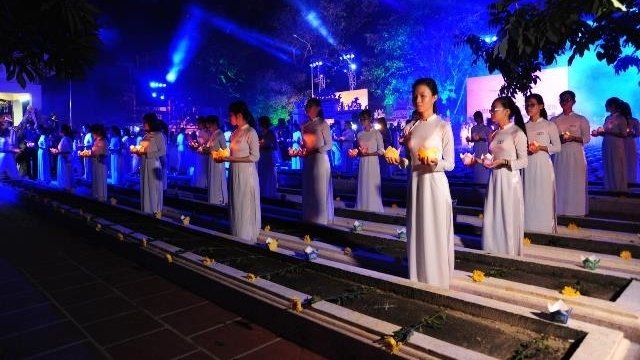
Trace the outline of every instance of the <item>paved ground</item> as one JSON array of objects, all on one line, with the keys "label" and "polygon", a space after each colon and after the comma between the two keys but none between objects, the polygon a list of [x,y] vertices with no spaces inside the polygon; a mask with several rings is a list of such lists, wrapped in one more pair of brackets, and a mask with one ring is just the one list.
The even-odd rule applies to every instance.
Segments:
[{"label": "paved ground", "polygon": [[50,222],[21,208],[12,195],[0,186],[0,341],[0,359],[224,359],[323,359],[317,355],[192,293],[99,246],[90,244],[90,240]]}]

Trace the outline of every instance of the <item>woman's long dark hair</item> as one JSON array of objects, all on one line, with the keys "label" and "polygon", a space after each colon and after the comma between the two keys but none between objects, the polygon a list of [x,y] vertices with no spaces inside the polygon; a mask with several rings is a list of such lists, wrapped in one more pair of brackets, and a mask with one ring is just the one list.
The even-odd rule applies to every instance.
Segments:
[{"label": "woman's long dark hair", "polygon": [[[526,102],[531,99],[535,100],[539,105],[543,105],[544,107],[544,102],[543,97],[539,94],[534,93],[527,95],[525,99],[525,105],[526,107]],[[548,115],[546,109],[543,107],[540,111],[540,113],[541,117],[548,120]]]},{"label": "woman's long dark hair", "polygon": [[255,129],[255,120],[253,116],[249,110],[247,104],[243,101],[235,101],[230,104],[228,109],[229,113],[236,115],[241,114],[245,120],[251,127]]},{"label": "woman's long dark hair", "polygon": [[520,110],[511,97],[506,96],[502,96],[495,99],[492,103],[498,103],[504,108],[510,110],[510,118],[513,118],[516,126],[518,126],[524,133],[526,137],[527,134],[526,127]]},{"label": "woman's long dark hair", "polygon": [[[431,78],[420,78],[416,80],[415,80],[412,86],[412,102],[414,102],[414,107],[415,105],[415,99],[413,99],[413,97],[415,93],[415,89],[419,86],[423,85],[429,88],[429,89],[434,97],[435,96],[439,94],[438,92],[438,88],[436,82]],[[436,103],[434,103],[433,106],[433,110],[434,114],[435,114],[439,113],[437,112]]]},{"label": "woman's long dark hair", "polygon": [[148,113],[143,116],[143,124],[148,124],[150,132],[156,132],[161,130],[159,120],[156,114],[154,113]]},{"label": "woman's long dark hair", "polygon": [[71,128],[69,124],[62,124],[60,132],[64,135],[62,136],[72,138],[73,136],[72,128]]},{"label": "woman's long dark hair", "polygon": [[310,107],[313,106],[319,107],[318,117],[324,120],[324,114],[322,108],[320,99],[314,97],[308,99],[305,105],[305,110]]}]

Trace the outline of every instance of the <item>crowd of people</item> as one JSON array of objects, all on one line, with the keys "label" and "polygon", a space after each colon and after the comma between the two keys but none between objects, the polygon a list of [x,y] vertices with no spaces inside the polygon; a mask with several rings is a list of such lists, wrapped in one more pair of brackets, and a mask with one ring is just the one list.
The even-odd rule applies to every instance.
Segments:
[{"label": "crowd of people", "polygon": [[[100,124],[84,127],[76,139],[69,125],[62,125],[57,134],[28,120],[16,128],[5,122],[0,129],[0,171],[11,178],[28,177],[71,191],[74,186],[74,173],[91,182],[92,196],[101,201],[107,201],[107,183],[120,184],[132,174],[139,177],[142,212],[160,216],[169,173],[183,174],[188,163],[192,186],[208,188],[208,203],[228,206],[232,235],[248,243],[255,243],[261,226],[260,196],[274,197],[277,193],[276,163],[283,158],[290,159],[292,168],[302,168],[303,221],[321,224],[331,224],[334,215],[332,171],[350,172],[358,159],[357,209],[383,213],[381,190],[383,174],[391,168],[407,169],[408,173],[406,223],[409,278],[448,289],[454,265],[453,205],[446,173],[454,169],[456,158],[452,125],[437,114],[438,86],[432,78],[415,80],[412,88],[414,112],[400,130],[388,128],[385,119],[373,119],[370,110],[359,112],[360,131],[356,133],[350,122],[331,127],[324,119],[320,99],[310,98],[305,105],[306,121],[292,129],[281,119],[273,129],[269,117],[263,116],[256,122],[245,102],[237,101],[228,106],[229,130],[225,131],[223,124],[217,116],[198,117],[196,131],[188,134],[184,126],[169,132],[169,126],[152,113],[144,115],[140,132],[113,126],[108,131]],[[577,97],[572,91],[564,91],[558,97],[563,113],[548,120],[543,97],[532,93],[525,98],[527,122],[511,97],[499,97],[492,102],[490,110],[492,124],[485,124],[482,113],[473,114],[476,122],[467,141],[473,144],[474,154],[461,154],[464,165],[474,168],[474,182],[487,184],[483,223],[482,246],[485,251],[514,256],[522,256],[524,231],[555,233],[557,215],[585,216],[588,212],[587,173],[584,145],[594,136],[603,136],[604,188],[617,192],[627,192],[627,183],[636,181],[637,164],[635,139],[640,133],[638,120],[633,118],[628,104],[617,98],[607,99],[606,108],[609,114],[602,127],[590,131],[588,120],[572,111]],[[172,147],[175,155],[168,157]]]}]

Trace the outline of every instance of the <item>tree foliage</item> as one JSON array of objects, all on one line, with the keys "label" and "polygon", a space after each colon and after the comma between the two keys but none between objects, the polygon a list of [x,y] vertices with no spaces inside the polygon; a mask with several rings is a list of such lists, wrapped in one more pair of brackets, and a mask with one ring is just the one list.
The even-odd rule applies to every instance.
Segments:
[{"label": "tree foliage", "polygon": [[4,0],[0,5],[0,62],[5,68],[8,80],[15,79],[24,88],[28,82],[35,82],[54,74],[66,79],[81,78],[96,61],[100,42],[98,34],[97,11],[84,0],[49,0],[45,1],[29,0],[14,1]]},{"label": "tree foliage", "polygon": [[[491,27],[497,28],[497,40],[488,44],[480,35],[467,35],[465,41],[475,55],[474,62],[483,61],[490,72],[499,71],[506,82],[500,90],[501,95],[514,96],[518,93],[527,94],[540,78],[536,74],[545,66],[553,64],[559,56],[569,53],[568,65],[591,49],[595,51],[597,59],[613,66],[618,73],[633,68],[640,70],[640,59],[636,51],[640,48],[640,15],[636,0],[547,0],[541,4],[533,2],[522,2],[515,0],[501,0],[489,5]],[[625,48],[632,48],[632,54],[624,54]]]}]

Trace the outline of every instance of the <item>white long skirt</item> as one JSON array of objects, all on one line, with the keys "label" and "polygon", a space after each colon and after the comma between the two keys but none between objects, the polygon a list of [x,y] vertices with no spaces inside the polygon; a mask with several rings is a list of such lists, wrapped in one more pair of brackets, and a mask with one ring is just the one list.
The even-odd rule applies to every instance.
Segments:
[{"label": "white long skirt", "polygon": [[483,250],[494,253],[514,256],[523,254],[522,243],[524,235],[524,206],[522,182],[519,171],[511,171],[505,168],[493,169],[489,182],[484,208],[482,243]]},{"label": "white long skirt", "polygon": [[162,211],[163,203],[163,179],[164,173],[159,159],[147,158],[144,157],[140,159],[141,166],[140,179],[141,183],[140,187],[141,197],[142,212],[153,214]]},{"label": "white long skirt", "polygon": [[378,156],[367,156],[360,158],[359,165],[357,196],[356,207],[361,210],[382,213],[384,210],[381,195],[381,179],[380,166]]},{"label": "white long skirt", "polygon": [[556,209],[557,215],[582,216],[588,214],[587,175],[586,160],[583,146],[575,142],[570,142],[562,145],[562,151],[554,155],[554,169],[556,177]]},{"label": "white long skirt", "polygon": [[206,188],[208,179],[208,168],[209,160],[208,162],[209,157],[194,152],[195,160],[195,164],[194,172],[192,180],[192,186],[202,188]]},{"label": "white long skirt", "polygon": [[448,288],[454,268],[454,236],[452,203],[448,181],[444,172],[428,173],[418,170],[412,170],[409,180],[406,221],[407,229],[407,249],[410,280],[423,282],[438,287]]},{"label": "white long skirt", "polygon": [[605,189],[609,191],[622,192],[628,192],[627,175],[627,169],[625,152],[624,139],[622,138],[606,135],[603,140],[602,145],[604,185]]},{"label": "white long skirt", "polygon": [[49,183],[51,180],[51,169],[50,160],[49,149],[38,149],[38,180],[42,182]]},{"label": "white long skirt", "polygon": [[327,224],[333,221],[334,215],[333,196],[333,192],[330,163],[327,154],[315,153],[304,158],[303,169],[303,210],[302,214],[305,221],[321,224]]},{"label": "white long skirt", "polygon": [[209,156],[209,175],[208,198],[208,202],[211,204],[226,205],[228,202],[228,189],[224,163],[217,163]]},{"label": "white long skirt", "polygon": [[261,151],[259,160],[257,166],[261,192],[261,196],[270,197],[275,197],[277,194],[277,181],[275,164],[273,151]]},{"label": "white long skirt", "polygon": [[524,210],[525,221],[524,225],[525,231],[533,232],[552,233],[556,233],[555,193],[556,189],[555,184],[555,175],[553,165],[549,155],[545,152],[539,152],[528,157],[528,164],[526,168],[522,170],[523,174],[524,201],[525,211]]},{"label": "white long skirt", "polygon": [[100,201],[106,201],[107,197],[107,184],[108,170],[107,162],[108,158],[105,154],[104,156],[97,156],[91,157],[92,163],[91,170],[92,168],[92,196]]},{"label": "white long skirt", "polygon": [[229,212],[230,218],[231,234],[239,238],[244,242],[254,244],[257,240],[261,224],[260,193],[258,175],[255,163],[231,163],[230,169],[229,192]]}]

